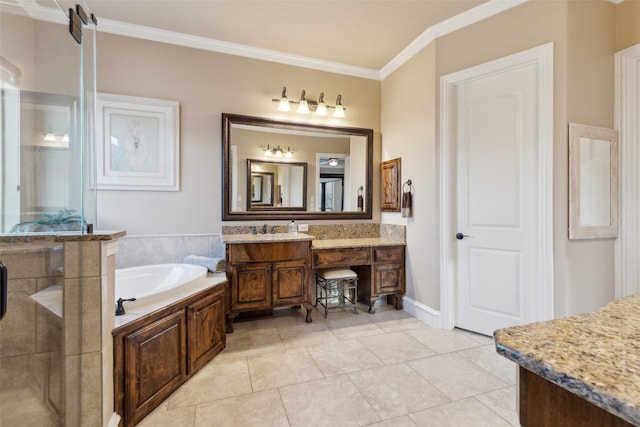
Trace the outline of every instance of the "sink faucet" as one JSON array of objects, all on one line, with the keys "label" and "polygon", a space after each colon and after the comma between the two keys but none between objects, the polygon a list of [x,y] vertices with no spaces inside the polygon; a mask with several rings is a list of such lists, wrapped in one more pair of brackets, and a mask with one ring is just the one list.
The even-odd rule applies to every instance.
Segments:
[{"label": "sink faucet", "polygon": [[267,224],[265,223],[262,228],[262,232],[263,236],[265,234],[267,234]]}]

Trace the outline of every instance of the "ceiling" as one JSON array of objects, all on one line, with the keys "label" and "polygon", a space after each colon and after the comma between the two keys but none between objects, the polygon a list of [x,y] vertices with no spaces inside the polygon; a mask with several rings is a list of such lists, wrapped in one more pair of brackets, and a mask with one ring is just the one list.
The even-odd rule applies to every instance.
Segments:
[{"label": "ceiling", "polygon": [[309,58],[316,60],[379,71],[414,40],[432,26],[481,4],[486,0],[310,0],[281,1],[267,0],[202,1],[190,0],[85,0],[91,11],[98,17],[99,23],[113,21],[164,30],[219,41]]}]

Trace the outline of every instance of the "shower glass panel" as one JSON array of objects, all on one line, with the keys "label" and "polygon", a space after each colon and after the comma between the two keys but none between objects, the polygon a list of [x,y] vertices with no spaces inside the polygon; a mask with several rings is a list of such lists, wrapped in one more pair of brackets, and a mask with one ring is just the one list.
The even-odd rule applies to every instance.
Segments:
[{"label": "shower glass panel", "polygon": [[[81,312],[77,285],[73,299],[67,290],[72,281],[65,277],[65,266],[71,261],[63,243],[50,238],[41,238],[41,234],[88,233],[87,225],[96,223],[96,195],[91,176],[93,159],[95,100],[95,26],[91,19],[91,12],[83,1],[43,0],[0,0],[0,260],[7,270],[7,313],[0,321],[0,425],[74,426],[81,425],[82,410],[78,388],[78,377],[81,370],[81,357],[70,349],[70,342],[79,340],[77,322],[68,314]],[[89,18],[87,24],[76,21],[75,27],[83,29],[80,44],[70,34],[70,9],[77,11],[77,4]],[[74,321],[74,336],[68,333]],[[72,258],[82,256],[76,250]]]}]

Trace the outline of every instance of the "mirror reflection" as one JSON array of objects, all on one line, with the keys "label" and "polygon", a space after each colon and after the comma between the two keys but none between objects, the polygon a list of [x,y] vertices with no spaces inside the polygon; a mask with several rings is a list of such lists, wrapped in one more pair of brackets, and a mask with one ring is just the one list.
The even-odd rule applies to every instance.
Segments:
[{"label": "mirror reflection", "polygon": [[306,210],[307,174],[307,163],[292,163],[277,162],[248,159],[247,164],[247,182],[252,183],[248,188],[247,200],[249,201],[248,210],[266,210],[280,209],[291,210]]},{"label": "mirror reflection", "polygon": [[284,122],[245,116],[223,114],[224,177],[223,206],[223,220],[280,219],[302,218],[343,219],[359,218],[368,219],[372,218],[372,165],[373,131],[369,129],[337,127]]},{"label": "mirror reflection", "polygon": [[610,141],[594,138],[580,137],[580,144],[580,224],[590,226],[608,226],[611,221],[610,209],[611,195],[610,191],[611,157]]}]

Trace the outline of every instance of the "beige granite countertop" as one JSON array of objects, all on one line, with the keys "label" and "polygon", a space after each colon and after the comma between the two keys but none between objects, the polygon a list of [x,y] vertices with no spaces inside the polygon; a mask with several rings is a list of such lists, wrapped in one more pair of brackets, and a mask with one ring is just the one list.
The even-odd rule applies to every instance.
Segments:
[{"label": "beige granite countertop", "polygon": [[313,240],[316,237],[302,233],[292,234],[288,233],[258,234],[222,234],[222,241],[225,243],[255,243],[274,242],[297,241]]},{"label": "beige granite countertop", "polygon": [[397,241],[383,238],[354,238],[352,239],[337,239],[313,240],[312,245],[312,249],[321,249],[344,248],[366,247],[375,246],[404,245],[404,242]]},{"label": "beige granite countertop", "polygon": [[62,232],[40,233],[12,233],[0,235],[0,243],[7,243],[11,244],[16,243],[26,243],[48,241],[62,242],[69,241],[101,241],[118,239],[126,235],[126,231],[96,231],[91,234],[75,232]]},{"label": "beige granite countertop", "polygon": [[599,407],[635,425],[640,425],[640,294],[614,301],[596,312],[543,322],[497,330],[494,335],[498,353],[557,385],[581,397]]}]

